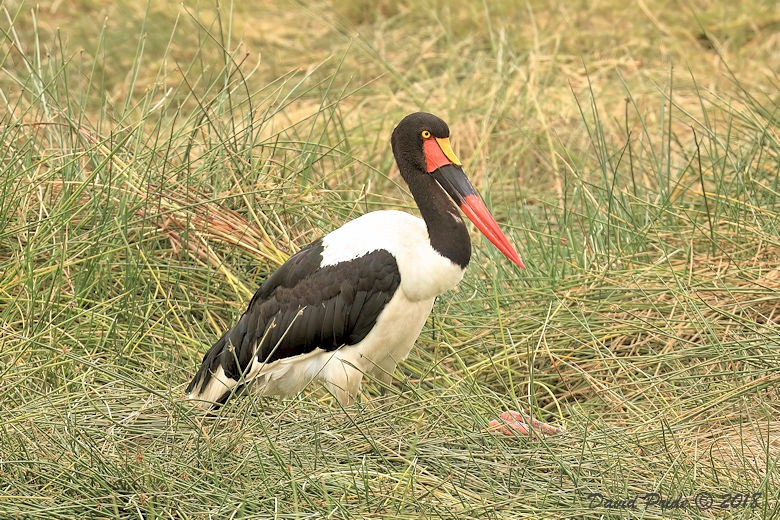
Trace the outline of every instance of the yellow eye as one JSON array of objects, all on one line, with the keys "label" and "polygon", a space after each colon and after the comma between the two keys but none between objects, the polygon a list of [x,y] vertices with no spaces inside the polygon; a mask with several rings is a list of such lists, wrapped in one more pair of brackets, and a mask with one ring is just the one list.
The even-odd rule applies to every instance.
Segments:
[{"label": "yellow eye", "polygon": [[431,137],[431,133],[427,130],[423,130],[421,133],[421,135],[423,139],[427,139]]}]

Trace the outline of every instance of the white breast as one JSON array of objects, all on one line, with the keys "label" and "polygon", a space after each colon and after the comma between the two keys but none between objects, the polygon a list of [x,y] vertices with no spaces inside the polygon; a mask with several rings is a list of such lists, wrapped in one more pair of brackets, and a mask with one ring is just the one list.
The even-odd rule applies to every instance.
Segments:
[{"label": "white breast", "polygon": [[371,212],[349,222],[325,236],[322,241],[324,246],[322,266],[332,265],[357,258],[370,252],[382,249],[388,251],[396,258],[401,278],[400,288],[410,301],[431,300],[442,293],[455,287],[463,277],[464,269],[440,254],[431,247],[426,225],[422,219],[401,211],[388,210]]}]

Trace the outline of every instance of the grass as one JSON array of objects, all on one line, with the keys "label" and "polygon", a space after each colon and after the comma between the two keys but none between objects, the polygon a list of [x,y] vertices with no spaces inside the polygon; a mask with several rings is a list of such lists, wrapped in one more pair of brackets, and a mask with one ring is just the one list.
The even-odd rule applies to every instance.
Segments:
[{"label": "grass", "polygon": [[[364,2],[144,5],[129,2],[3,3],[0,96],[4,105],[0,134],[0,518],[265,518],[269,517],[612,518],[772,518],[780,512],[780,332],[780,141],[778,137],[779,16],[771,1],[681,6],[675,3]],[[343,410],[320,388],[286,400],[241,398],[209,418],[182,400],[182,392],[208,346],[236,319],[257,285],[292,252],[353,216],[382,207],[415,211],[393,165],[388,134],[404,113],[425,109],[448,119],[464,166],[530,267],[519,273],[482,239],[476,239],[472,264],[459,288],[441,297],[410,358],[396,371],[393,389],[383,395],[369,382],[356,406]],[[543,439],[507,437],[486,431],[487,422],[505,410],[526,408],[567,433]],[[755,493],[756,503],[723,509],[723,496]],[[598,503],[598,495],[616,501],[638,498],[636,511]],[[647,504],[647,493],[691,503]]]}]

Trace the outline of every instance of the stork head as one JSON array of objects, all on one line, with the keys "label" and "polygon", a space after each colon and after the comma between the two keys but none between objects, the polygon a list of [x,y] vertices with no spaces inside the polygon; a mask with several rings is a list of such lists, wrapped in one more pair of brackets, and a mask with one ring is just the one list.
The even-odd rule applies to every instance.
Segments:
[{"label": "stork head", "polygon": [[449,141],[450,133],[448,125],[441,119],[431,113],[420,112],[407,115],[394,129],[391,140],[393,152],[402,174],[409,185],[413,182],[412,175],[430,175],[461,210],[490,241],[509,259],[521,268],[525,266],[518,253],[501,230],[480,196],[463,171],[462,164],[455,154]]}]

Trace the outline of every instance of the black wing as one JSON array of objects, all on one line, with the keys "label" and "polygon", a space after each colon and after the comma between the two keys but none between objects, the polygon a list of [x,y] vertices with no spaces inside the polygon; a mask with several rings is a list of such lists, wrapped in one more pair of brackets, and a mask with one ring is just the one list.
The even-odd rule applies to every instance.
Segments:
[{"label": "black wing", "polygon": [[358,343],[371,331],[377,318],[400,284],[400,274],[394,257],[386,250],[376,250],[356,259],[321,268],[323,246],[321,238],[295,254],[267,279],[256,292],[238,323],[218,340],[205,355],[200,368],[187,390],[189,394],[194,388],[203,389],[219,366],[223,368],[226,376],[238,381],[255,356],[258,360],[269,363],[280,359],[310,352],[318,347],[327,351]]}]

